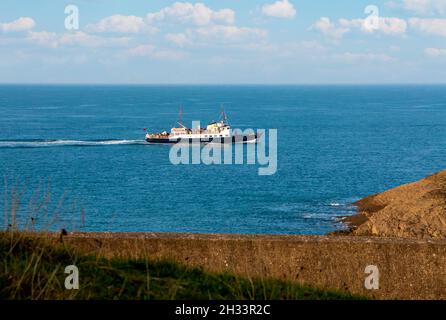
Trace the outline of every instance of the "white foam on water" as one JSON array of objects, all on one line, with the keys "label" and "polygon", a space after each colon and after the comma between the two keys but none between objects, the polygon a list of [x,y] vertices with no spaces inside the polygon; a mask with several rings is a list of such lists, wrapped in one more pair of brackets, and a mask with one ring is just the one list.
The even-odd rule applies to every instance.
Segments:
[{"label": "white foam on water", "polygon": [[338,206],[342,206],[343,204],[336,202],[332,202],[331,201],[330,206],[336,206],[334,207]]},{"label": "white foam on water", "polygon": [[132,145],[143,144],[147,143],[143,140],[121,140],[115,139],[117,140],[12,140],[8,141],[6,140],[0,141],[0,148],[21,148],[44,147],[69,146],[91,146],[114,145]]}]

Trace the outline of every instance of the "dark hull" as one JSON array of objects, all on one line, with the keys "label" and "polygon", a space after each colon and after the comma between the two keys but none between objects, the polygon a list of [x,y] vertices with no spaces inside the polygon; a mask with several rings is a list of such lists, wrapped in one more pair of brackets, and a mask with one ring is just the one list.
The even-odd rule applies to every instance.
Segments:
[{"label": "dark hull", "polygon": [[195,143],[211,143],[209,142],[226,144],[229,143],[251,143],[256,142],[257,138],[257,134],[253,134],[251,135],[235,135],[230,138],[216,138],[188,139],[180,138],[176,139],[162,138],[146,138],[146,142],[153,144],[175,144],[180,142]]}]

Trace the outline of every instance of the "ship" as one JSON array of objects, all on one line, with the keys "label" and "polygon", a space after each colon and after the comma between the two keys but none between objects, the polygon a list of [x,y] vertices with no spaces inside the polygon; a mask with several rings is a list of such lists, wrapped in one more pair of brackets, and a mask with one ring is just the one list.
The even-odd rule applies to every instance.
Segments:
[{"label": "ship", "polygon": [[152,133],[146,132],[145,141],[150,144],[173,144],[181,142],[192,143],[252,143],[256,143],[259,137],[257,133],[254,132],[246,134],[242,134],[234,133],[229,124],[228,119],[223,107],[222,106],[221,116],[219,121],[214,121],[210,123],[204,128],[187,128],[182,122],[182,108],[180,108],[180,114],[179,127],[175,127],[171,128],[170,132],[165,131]]}]

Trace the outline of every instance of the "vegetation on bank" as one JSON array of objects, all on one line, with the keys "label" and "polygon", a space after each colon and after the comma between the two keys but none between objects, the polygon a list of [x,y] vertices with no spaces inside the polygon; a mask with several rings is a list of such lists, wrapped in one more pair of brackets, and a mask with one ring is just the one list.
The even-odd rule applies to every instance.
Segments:
[{"label": "vegetation on bank", "polygon": [[[341,292],[321,290],[286,281],[271,279],[252,279],[228,274],[206,272],[199,268],[189,267],[172,261],[145,259],[132,260],[122,259],[107,259],[80,253],[53,238],[31,236],[25,233],[8,231],[0,233],[0,299],[356,299],[360,297]],[[79,271],[79,290],[65,290],[65,279],[68,275],[64,273],[67,265],[76,265]]]},{"label": "vegetation on bank", "polygon": [[[50,183],[43,185],[26,200],[24,188],[20,181],[10,183],[5,178],[4,199],[5,218],[4,223],[5,231],[0,231],[0,299],[131,299],[267,299],[356,299],[361,298],[347,293],[317,289],[282,280],[251,278],[224,273],[215,273],[207,272],[200,268],[194,268],[172,261],[147,258],[131,260],[121,258],[107,259],[75,250],[62,242],[63,233],[60,239],[53,236],[47,237],[48,233],[36,233],[35,230],[56,230],[60,227],[59,222],[67,223],[67,212],[75,214],[77,206],[66,208],[63,197],[55,204],[51,204],[52,195]],[[65,290],[65,266],[74,265],[79,269],[79,290]],[[80,221],[83,226],[84,211],[80,209]],[[78,224],[73,221],[70,230],[75,230]]]}]

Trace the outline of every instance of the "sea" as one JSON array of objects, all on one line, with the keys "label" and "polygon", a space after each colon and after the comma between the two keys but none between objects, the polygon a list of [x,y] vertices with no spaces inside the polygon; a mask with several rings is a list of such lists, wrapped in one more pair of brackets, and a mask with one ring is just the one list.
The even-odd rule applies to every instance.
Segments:
[{"label": "sea", "polygon": [[[63,227],[69,231],[234,233],[251,234],[324,234],[344,227],[338,217],[354,214],[357,210],[352,204],[363,197],[422,178],[446,167],[446,86],[414,85],[301,85],[5,85],[0,86],[0,227],[55,229]],[[170,131],[179,119],[179,108],[183,106],[182,122],[190,127],[192,121],[199,120],[204,125],[219,118],[222,103],[233,128],[277,129],[277,171],[271,175],[259,175],[260,164],[171,164],[169,145],[149,145],[144,142],[145,131]]]}]

